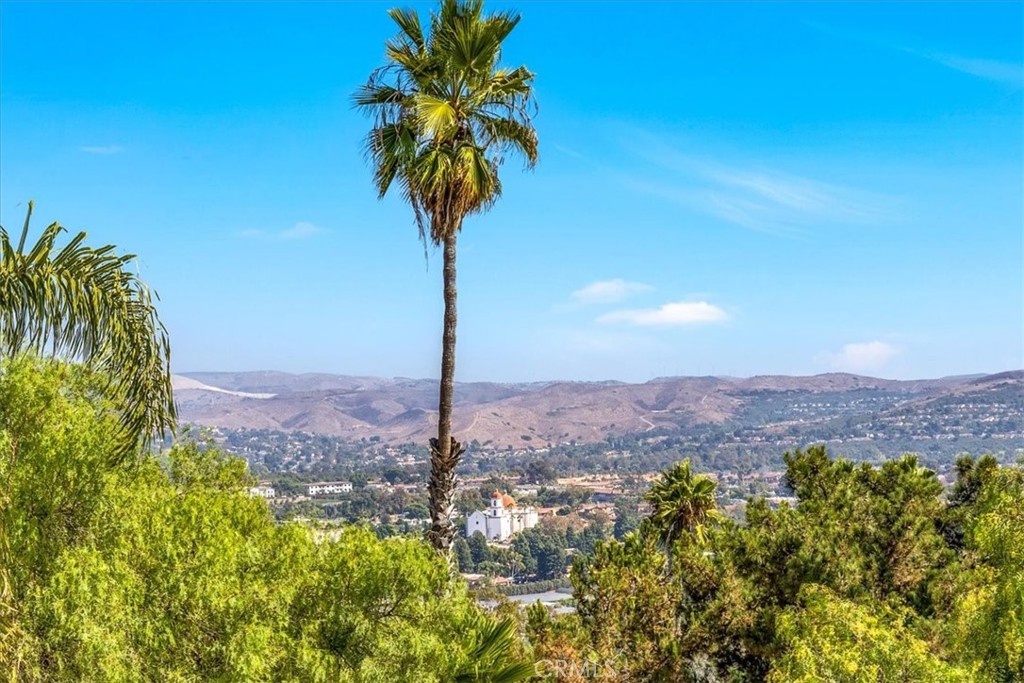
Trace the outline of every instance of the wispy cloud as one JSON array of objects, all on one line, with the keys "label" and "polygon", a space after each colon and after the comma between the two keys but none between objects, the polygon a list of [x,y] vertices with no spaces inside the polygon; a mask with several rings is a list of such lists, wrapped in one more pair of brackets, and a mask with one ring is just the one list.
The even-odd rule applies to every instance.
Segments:
[{"label": "wispy cloud", "polygon": [[593,282],[580,289],[573,292],[570,297],[573,301],[582,304],[616,303],[624,300],[634,294],[653,290],[652,286],[644,283],[627,281],[620,278]]},{"label": "wispy cloud", "polygon": [[891,359],[902,353],[902,349],[886,342],[876,340],[874,341],[846,344],[837,352],[832,352],[821,354],[820,359],[832,369],[851,372],[870,372],[882,370]]},{"label": "wispy cloud", "polygon": [[997,83],[1019,88],[1024,86],[1024,65],[1015,63],[989,59],[975,58],[943,53],[922,51],[910,48],[900,48],[907,52],[928,59],[954,70]]},{"label": "wispy cloud", "polygon": [[665,304],[657,308],[635,309],[627,309],[609,312],[597,318],[597,322],[604,324],[624,323],[645,327],[662,327],[688,325],[726,321],[730,317],[724,310],[705,301],[684,301]]},{"label": "wispy cloud", "polygon": [[989,81],[1018,88],[1024,87],[1024,63],[976,57],[913,46],[916,41],[905,36],[897,36],[850,30],[807,20],[806,25],[827,35],[886,49],[902,52],[937,63],[951,69]]},{"label": "wispy cloud", "polygon": [[79,146],[79,151],[90,154],[103,155],[110,155],[122,153],[124,149],[121,145],[87,146]]},{"label": "wispy cloud", "polygon": [[635,175],[623,178],[623,182],[634,190],[656,196],[747,229],[783,236],[795,236],[813,227],[832,224],[867,225],[891,221],[895,214],[892,199],[874,193],[759,166],[741,166],[711,162],[679,153],[664,143],[647,140],[648,144],[633,148],[640,156],[657,167],[656,180]]},{"label": "wispy cloud", "polygon": [[270,231],[255,229],[241,230],[240,235],[246,238],[270,241],[293,241],[311,238],[319,235],[328,233],[329,231],[325,229],[308,222],[299,222],[290,228],[278,231]]},{"label": "wispy cloud", "polygon": [[559,152],[563,154],[577,159],[584,160],[586,159],[586,156],[579,152],[569,147],[561,145],[554,145],[554,149]]}]

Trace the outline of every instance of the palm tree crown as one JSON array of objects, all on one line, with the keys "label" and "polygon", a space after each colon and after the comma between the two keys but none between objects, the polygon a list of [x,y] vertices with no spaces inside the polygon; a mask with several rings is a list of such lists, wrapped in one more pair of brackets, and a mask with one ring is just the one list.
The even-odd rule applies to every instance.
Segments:
[{"label": "palm tree crown", "polygon": [[30,201],[25,222],[16,248],[5,229],[0,226],[0,356],[10,356],[25,351],[46,352],[86,363],[109,377],[111,397],[120,405],[125,455],[135,449],[141,441],[146,446],[156,433],[165,433],[174,427],[175,411],[171,387],[169,342],[166,330],[157,316],[150,290],[129,268],[135,256],[115,254],[113,245],[93,248],[83,244],[87,234],[80,232],[58,251],[54,242],[65,229],[55,222],[46,228],[35,245],[25,248],[33,205]]},{"label": "palm tree crown", "polygon": [[499,68],[502,42],[516,26],[520,17],[509,13],[482,14],[483,4],[480,0],[444,0],[438,13],[431,15],[429,35],[425,35],[417,14],[412,10],[394,9],[389,12],[401,31],[386,44],[387,64],[377,69],[355,96],[356,105],[368,111],[376,119],[365,146],[375,168],[374,182],[382,198],[396,180],[414,210],[421,236],[436,245],[461,228],[464,217],[488,208],[502,194],[497,169],[508,151],[520,153],[529,168],[537,162],[537,137],[530,120],[535,106],[532,91],[533,74],[522,66],[510,70]]},{"label": "palm tree crown", "polygon": [[692,474],[689,459],[685,459],[663,473],[653,484],[644,497],[653,507],[650,519],[661,542],[670,553],[672,543],[688,534],[692,534],[700,543],[705,541],[707,524],[721,520],[722,516],[716,507],[715,482],[706,476]]}]

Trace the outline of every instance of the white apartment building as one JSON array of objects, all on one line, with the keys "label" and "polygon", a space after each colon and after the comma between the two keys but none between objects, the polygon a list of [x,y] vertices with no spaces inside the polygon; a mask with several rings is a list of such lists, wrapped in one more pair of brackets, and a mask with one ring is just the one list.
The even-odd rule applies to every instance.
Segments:
[{"label": "white apartment building", "polygon": [[265,484],[260,484],[260,485],[249,487],[248,492],[250,496],[271,499],[276,496],[276,491],[272,486]]},{"label": "white apartment building", "polygon": [[335,482],[319,482],[309,484],[307,490],[309,496],[326,495],[351,492],[353,489],[351,482],[345,481],[339,481]]}]

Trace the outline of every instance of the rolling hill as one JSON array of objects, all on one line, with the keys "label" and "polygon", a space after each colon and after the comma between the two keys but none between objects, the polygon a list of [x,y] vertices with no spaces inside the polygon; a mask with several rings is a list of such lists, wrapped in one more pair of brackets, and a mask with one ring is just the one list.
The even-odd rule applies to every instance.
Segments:
[{"label": "rolling hill", "polygon": [[[570,442],[598,442],[608,437],[648,432],[677,433],[703,425],[763,429],[772,432],[789,429],[811,432],[818,427],[848,426],[852,433],[869,433],[871,424],[909,425],[927,415],[959,415],[961,424],[994,419],[1001,429],[1022,430],[1024,385],[1024,371],[1014,371],[986,376],[977,375],[924,380],[896,381],[839,373],[803,377],[761,376],[746,378],[712,377],[668,377],[637,384],[615,382],[461,383],[456,386],[455,430],[457,438],[501,447]],[[436,380],[264,372],[210,373],[176,375],[175,390],[182,422],[206,426],[305,432],[355,439],[377,437],[384,443],[423,442],[433,434],[436,422]]]}]

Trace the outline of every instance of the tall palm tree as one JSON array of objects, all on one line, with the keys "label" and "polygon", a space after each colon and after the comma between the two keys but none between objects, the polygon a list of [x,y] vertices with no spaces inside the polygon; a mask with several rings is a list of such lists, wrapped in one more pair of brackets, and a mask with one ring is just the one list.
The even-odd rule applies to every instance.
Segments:
[{"label": "tall palm tree", "polygon": [[404,198],[411,204],[422,242],[443,247],[443,283],[444,313],[437,438],[431,440],[431,476],[428,488],[432,523],[429,538],[437,550],[448,551],[456,532],[451,521],[455,505],[455,468],[465,448],[451,436],[456,337],[456,244],[465,217],[487,210],[502,194],[498,168],[509,151],[520,155],[529,169],[537,162],[537,137],[530,120],[535,109],[532,86],[533,74],[523,67],[509,69],[499,68],[502,43],[518,23],[519,15],[500,12],[484,16],[482,0],[443,0],[439,10],[431,14],[429,34],[425,33],[416,11],[397,9],[389,11],[400,32],[386,43],[386,64],[376,70],[354,97],[355,104],[373,117],[375,123],[367,138],[366,151],[374,166],[374,182],[381,198],[396,182]]},{"label": "tall palm tree", "polygon": [[33,246],[25,247],[34,203],[29,202],[25,222],[16,247],[5,229],[0,226],[0,358],[27,351],[50,354],[85,363],[109,378],[108,394],[120,406],[124,456],[150,444],[153,437],[173,429],[176,416],[171,387],[169,343],[167,333],[156,312],[150,290],[130,269],[134,255],[116,255],[113,244],[95,248],[85,245],[86,233],[80,232],[58,250],[54,242],[65,229],[55,222],[47,227]]},{"label": "tall palm tree", "polygon": [[717,510],[715,493],[716,483],[706,476],[692,474],[689,458],[667,470],[654,482],[644,497],[653,509],[649,519],[660,542],[670,557],[673,543],[689,534],[702,544],[706,539],[707,526],[722,519],[721,513]]}]

